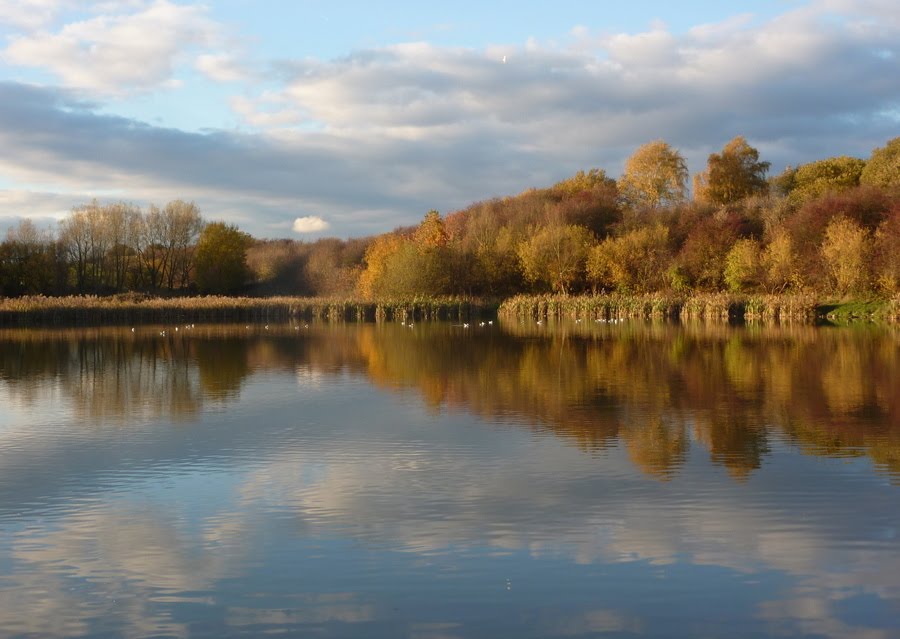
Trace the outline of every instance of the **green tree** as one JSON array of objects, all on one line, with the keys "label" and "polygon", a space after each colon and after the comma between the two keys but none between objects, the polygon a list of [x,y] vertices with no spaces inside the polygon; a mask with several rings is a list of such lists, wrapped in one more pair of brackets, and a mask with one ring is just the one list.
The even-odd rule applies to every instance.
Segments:
[{"label": "green tree", "polygon": [[860,178],[866,164],[864,160],[846,156],[840,156],[825,159],[801,165],[795,169],[785,169],[791,171],[791,176],[789,181],[784,177],[785,193],[793,203],[801,203],[831,192],[841,192],[859,186]]},{"label": "green tree", "polygon": [[199,290],[205,293],[226,294],[235,292],[245,285],[250,276],[250,271],[247,264],[247,251],[252,244],[252,238],[235,226],[220,222],[207,223],[201,233],[196,247],[195,258],[196,282]]},{"label": "green tree", "polygon": [[654,208],[682,202],[686,198],[688,173],[685,161],[678,151],[662,140],[656,140],[640,147],[627,159],[624,172],[619,182],[619,189],[626,202],[633,207],[645,206]]},{"label": "green tree", "polygon": [[860,182],[864,184],[882,187],[900,186],[900,136],[892,139],[883,147],[874,149],[860,177]]},{"label": "green tree", "polygon": [[760,248],[757,240],[744,238],[736,241],[726,256],[725,260],[724,277],[725,283],[731,291],[737,293],[751,291],[758,287],[762,278],[762,267],[760,261]]},{"label": "green tree", "polygon": [[556,291],[566,294],[580,280],[584,277],[586,261],[589,249],[594,241],[593,235],[583,227],[572,225],[550,225],[537,232],[531,239],[524,242],[519,246],[518,254],[526,278],[533,283],[545,285]]},{"label": "green tree", "polygon": [[769,162],[759,161],[759,151],[748,144],[743,136],[737,136],[725,145],[721,153],[713,153],[708,158],[707,168],[695,186],[695,197],[700,200],[718,204],[729,204],[753,195],[765,194],[769,187],[765,175],[770,166]]}]

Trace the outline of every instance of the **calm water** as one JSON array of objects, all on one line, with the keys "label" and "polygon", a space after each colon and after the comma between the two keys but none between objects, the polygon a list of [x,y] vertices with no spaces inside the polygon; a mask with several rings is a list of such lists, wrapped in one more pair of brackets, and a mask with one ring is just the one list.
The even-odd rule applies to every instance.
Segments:
[{"label": "calm water", "polygon": [[0,637],[217,637],[275,635],[336,637],[819,637],[881,639],[900,636],[900,336],[896,331],[796,328],[753,329],[581,324],[551,327],[499,325],[467,329],[449,325],[282,326],[159,328],[0,332]]}]

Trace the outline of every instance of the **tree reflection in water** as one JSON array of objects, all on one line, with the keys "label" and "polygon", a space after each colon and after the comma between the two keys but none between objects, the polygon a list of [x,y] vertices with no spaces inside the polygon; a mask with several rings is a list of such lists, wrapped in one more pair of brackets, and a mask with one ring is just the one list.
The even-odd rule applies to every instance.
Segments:
[{"label": "tree reflection in water", "polygon": [[0,375],[10,395],[26,405],[39,402],[49,383],[65,395],[88,428],[155,416],[189,422],[206,404],[237,399],[247,377],[263,372],[294,374],[300,367],[321,376],[351,374],[391,392],[416,392],[431,410],[464,410],[494,421],[523,424],[551,432],[592,454],[621,442],[635,465],[659,480],[673,479],[687,459],[692,445],[701,447],[736,480],[746,480],[770,455],[773,437],[785,439],[810,455],[867,456],[896,482],[900,476],[900,353],[896,331],[799,327],[676,326],[657,324],[535,326],[507,325],[467,331],[447,324],[403,326],[368,324],[364,325],[270,326],[211,326],[165,331],[151,327],[57,330],[8,330],[0,333]]}]

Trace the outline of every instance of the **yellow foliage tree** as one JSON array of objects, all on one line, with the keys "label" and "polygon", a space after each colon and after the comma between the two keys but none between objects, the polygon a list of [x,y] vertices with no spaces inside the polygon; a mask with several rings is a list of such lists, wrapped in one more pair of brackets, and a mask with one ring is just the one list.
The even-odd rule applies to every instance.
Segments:
[{"label": "yellow foliage tree", "polygon": [[838,216],[827,226],[821,248],[821,253],[838,294],[860,293],[869,287],[869,270],[872,239],[869,231],[853,221],[843,216]]},{"label": "yellow foliage tree", "polygon": [[387,234],[377,237],[367,249],[364,257],[365,267],[359,278],[358,287],[361,295],[370,299],[378,296],[382,291],[382,283],[390,258],[399,251],[403,243],[403,239],[395,234]]},{"label": "yellow foliage tree", "polygon": [[659,223],[655,225],[634,230],[620,237],[607,238],[591,250],[587,265],[588,278],[594,286],[613,288],[622,293],[644,293],[662,289],[665,284],[665,274],[672,257],[669,241],[668,229]]},{"label": "yellow foliage tree", "polygon": [[551,225],[542,229],[530,239],[520,245],[518,253],[526,278],[534,283],[547,285],[555,291],[567,294],[570,289],[584,274],[586,260],[590,246],[594,241],[593,236],[586,228],[574,225]]},{"label": "yellow foliage tree", "polygon": [[655,208],[683,201],[686,197],[688,173],[685,161],[678,151],[661,139],[640,146],[626,161],[624,172],[619,182],[619,189],[628,204],[634,207],[646,206]]}]

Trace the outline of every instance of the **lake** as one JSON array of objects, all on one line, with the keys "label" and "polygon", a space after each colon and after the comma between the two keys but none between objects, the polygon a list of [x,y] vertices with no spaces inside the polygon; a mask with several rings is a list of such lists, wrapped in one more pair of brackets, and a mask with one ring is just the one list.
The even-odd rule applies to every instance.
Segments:
[{"label": "lake", "polygon": [[531,637],[810,637],[884,639],[900,636],[900,331],[872,328],[686,326],[636,323],[491,324],[386,324],[240,325],[0,331],[0,637],[218,637],[267,635],[425,639]]}]

